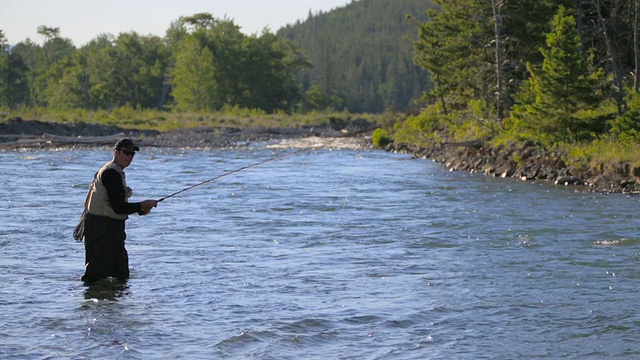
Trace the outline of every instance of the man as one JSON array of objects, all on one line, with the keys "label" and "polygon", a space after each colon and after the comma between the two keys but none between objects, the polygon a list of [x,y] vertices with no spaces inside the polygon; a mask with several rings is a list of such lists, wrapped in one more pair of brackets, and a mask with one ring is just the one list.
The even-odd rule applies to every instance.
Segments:
[{"label": "man", "polygon": [[125,224],[129,214],[136,213],[140,215],[147,215],[151,209],[157,206],[157,200],[149,200],[133,203],[127,202],[133,191],[126,185],[124,170],[131,162],[138,148],[129,137],[116,142],[113,152],[113,159],[105,164],[96,174],[89,190],[85,204],[83,219],[79,225],[80,233],[73,233],[77,240],[85,239],[85,273],[81,280],[88,283],[110,277],[114,277],[121,281],[129,278],[128,255],[124,244],[126,239]]}]

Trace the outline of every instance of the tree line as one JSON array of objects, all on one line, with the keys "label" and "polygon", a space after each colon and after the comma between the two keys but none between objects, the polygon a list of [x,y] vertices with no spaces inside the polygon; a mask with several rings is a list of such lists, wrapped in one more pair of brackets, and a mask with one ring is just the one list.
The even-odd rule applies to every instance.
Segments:
[{"label": "tree line", "polygon": [[417,130],[425,136],[452,129],[488,138],[503,136],[515,139],[533,139],[547,145],[598,140],[605,136],[623,141],[640,142],[640,103],[639,90],[640,51],[639,42],[640,8],[637,0],[540,0],[433,0],[439,8],[429,10],[429,20],[420,25],[414,56],[416,62],[430,73],[434,86],[424,98],[428,105],[421,116],[411,118],[397,128],[397,136],[405,136]]},{"label": "tree line", "polygon": [[0,107],[42,107],[58,109],[110,109],[123,106],[138,108],[185,111],[198,110],[211,111],[226,106],[276,111],[301,112],[326,109],[342,111],[379,113],[389,110],[405,110],[417,107],[416,101],[430,85],[428,74],[413,62],[413,43],[417,38],[417,22],[426,19],[426,8],[432,6],[431,1],[415,0],[360,0],[328,12],[310,13],[307,19],[281,29],[274,34],[266,30],[259,34],[247,36],[231,20],[214,18],[211,14],[205,13],[182,17],[170,24],[164,37],[144,36],[131,32],[117,35],[101,34],[82,47],[76,48],[69,39],[62,37],[59,28],[42,26],[37,29],[44,41],[41,45],[28,39],[10,47],[0,29]]},{"label": "tree line", "polygon": [[76,48],[69,39],[61,37],[59,28],[40,26],[37,31],[44,39],[42,46],[28,39],[11,47],[0,29],[0,107],[13,109],[21,107],[43,107],[55,109],[112,109],[125,106],[141,109],[174,109],[180,111],[214,111],[226,106],[262,110],[267,112],[295,110],[303,104],[296,77],[301,69],[310,65],[298,48],[289,42],[278,39],[276,35],[265,30],[260,34],[244,35],[232,20],[215,18],[206,12],[191,16],[181,17],[170,25],[164,38],[156,36],[142,36],[134,32],[120,34],[116,37],[110,34],[99,35],[80,48]]}]

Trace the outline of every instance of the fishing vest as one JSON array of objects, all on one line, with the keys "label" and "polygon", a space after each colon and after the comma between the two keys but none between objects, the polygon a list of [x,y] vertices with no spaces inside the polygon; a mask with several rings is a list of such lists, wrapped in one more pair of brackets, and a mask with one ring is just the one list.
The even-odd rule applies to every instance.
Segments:
[{"label": "fishing vest", "polygon": [[107,190],[102,181],[102,175],[106,170],[113,169],[117,171],[121,175],[122,181],[122,185],[125,190],[125,197],[124,201],[127,202],[130,195],[131,197],[130,189],[127,187],[123,170],[112,161],[110,161],[103,166],[97,173],[92,183],[88,196],[86,209],[90,214],[107,217],[120,220],[124,220],[128,219],[128,214],[117,214],[111,206]]}]

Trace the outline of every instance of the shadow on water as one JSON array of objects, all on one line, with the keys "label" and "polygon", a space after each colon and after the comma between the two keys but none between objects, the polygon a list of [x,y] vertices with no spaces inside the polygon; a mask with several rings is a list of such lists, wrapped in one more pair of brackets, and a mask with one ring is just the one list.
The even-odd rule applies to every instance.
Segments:
[{"label": "shadow on water", "polygon": [[92,299],[103,300],[116,301],[120,298],[128,294],[129,286],[126,281],[121,281],[113,277],[85,284],[84,298],[88,300]]}]

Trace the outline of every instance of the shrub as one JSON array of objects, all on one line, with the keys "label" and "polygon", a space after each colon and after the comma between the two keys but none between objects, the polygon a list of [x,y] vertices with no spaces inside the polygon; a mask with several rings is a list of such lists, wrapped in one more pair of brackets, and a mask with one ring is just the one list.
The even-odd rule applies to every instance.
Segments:
[{"label": "shrub", "polygon": [[380,128],[377,128],[372,135],[372,142],[374,146],[380,147],[384,147],[393,141],[388,131],[384,129]]}]

